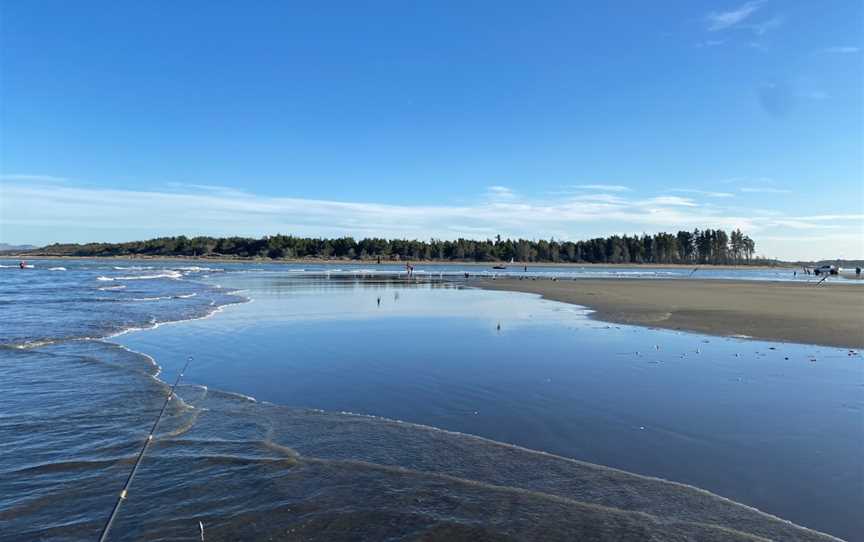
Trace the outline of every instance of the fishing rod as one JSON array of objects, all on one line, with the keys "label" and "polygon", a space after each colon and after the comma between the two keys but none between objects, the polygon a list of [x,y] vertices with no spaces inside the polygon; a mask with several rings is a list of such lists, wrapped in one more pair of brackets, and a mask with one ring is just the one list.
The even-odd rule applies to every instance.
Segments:
[{"label": "fishing rod", "polygon": [[173,384],[151,429],[137,457],[114,506],[110,516],[102,530],[99,540],[99,542],[105,542],[105,541],[122,504],[126,500],[127,496],[128,490],[148,448],[154,439],[154,435],[170,401],[174,396],[176,388],[193,358],[190,356]]}]

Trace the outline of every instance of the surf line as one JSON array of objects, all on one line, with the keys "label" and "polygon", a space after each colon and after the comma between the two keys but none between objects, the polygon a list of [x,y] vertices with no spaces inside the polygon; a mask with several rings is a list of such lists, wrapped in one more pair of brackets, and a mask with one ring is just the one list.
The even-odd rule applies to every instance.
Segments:
[{"label": "surf line", "polygon": [[190,356],[173,384],[151,429],[140,451],[114,506],[110,516],[105,525],[99,538],[99,542],[104,542],[107,538],[110,530],[118,514],[122,503],[126,500],[129,488],[147,450],[154,439],[154,435],[170,401],[175,395],[175,390],[187,369],[193,358]]}]

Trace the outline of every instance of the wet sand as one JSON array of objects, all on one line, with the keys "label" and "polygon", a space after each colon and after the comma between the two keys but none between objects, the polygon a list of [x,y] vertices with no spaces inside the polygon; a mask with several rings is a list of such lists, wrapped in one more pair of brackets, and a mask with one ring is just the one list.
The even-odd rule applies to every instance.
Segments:
[{"label": "wet sand", "polygon": [[689,331],[722,336],[739,335],[762,339],[851,348],[864,348],[864,287],[856,285],[832,284],[818,286],[814,284],[719,280],[648,280],[630,279],[522,280],[509,279],[484,279],[468,283],[487,289],[515,291],[538,294],[547,299],[581,305],[594,310],[592,317],[603,321]]}]

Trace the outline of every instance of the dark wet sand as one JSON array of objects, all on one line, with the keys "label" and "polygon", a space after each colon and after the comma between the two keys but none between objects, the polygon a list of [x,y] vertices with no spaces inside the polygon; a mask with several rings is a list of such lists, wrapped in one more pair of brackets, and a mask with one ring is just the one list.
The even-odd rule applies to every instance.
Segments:
[{"label": "dark wet sand", "polygon": [[857,285],[831,284],[818,286],[812,283],[795,283],[717,280],[649,280],[629,279],[523,280],[509,279],[485,279],[468,282],[478,287],[538,294],[547,299],[581,305],[594,310],[592,317],[603,321],[689,331],[722,336],[742,335],[760,339],[851,348],[864,348],[864,287]]}]

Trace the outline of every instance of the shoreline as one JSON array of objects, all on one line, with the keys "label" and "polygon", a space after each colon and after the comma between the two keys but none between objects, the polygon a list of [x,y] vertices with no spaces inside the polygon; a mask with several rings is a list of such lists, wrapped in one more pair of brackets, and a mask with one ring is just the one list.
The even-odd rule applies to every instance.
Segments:
[{"label": "shoreline", "polygon": [[[441,260],[382,260],[380,265],[396,265],[403,266],[407,263],[413,263],[416,267],[429,266],[443,266],[448,265],[486,267],[490,269],[495,265],[504,264],[513,269],[519,270],[526,266],[530,269],[540,267],[591,268],[622,268],[697,269],[740,270],[795,270],[801,268],[794,264],[766,265],[762,264],[746,265],[724,264],[680,264],[658,263],[624,263],[518,262],[512,264],[502,261],[479,262],[475,261]],[[172,261],[187,262],[192,261],[226,263],[285,264],[309,264],[322,265],[326,264],[339,265],[379,265],[376,259],[367,259],[363,260],[349,259],[294,258],[290,259],[213,257],[199,256],[94,256],[0,254],[0,260],[91,260],[152,261]]]},{"label": "shoreline", "polygon": [[853,349],[864,349],[864,289],[854,285],[833,284],[828,287],[817,287],[813,284],[785,282],[763,282],[711,279],[665,280],[584,278],[554,281],[549,279],[527,280],[502,278],[474,280],[468,284],[484,289],[532,293],[550,300],[580,305],[592,310],[591,318],[606,322],[700,333],[709,335],[808,344]]}]

